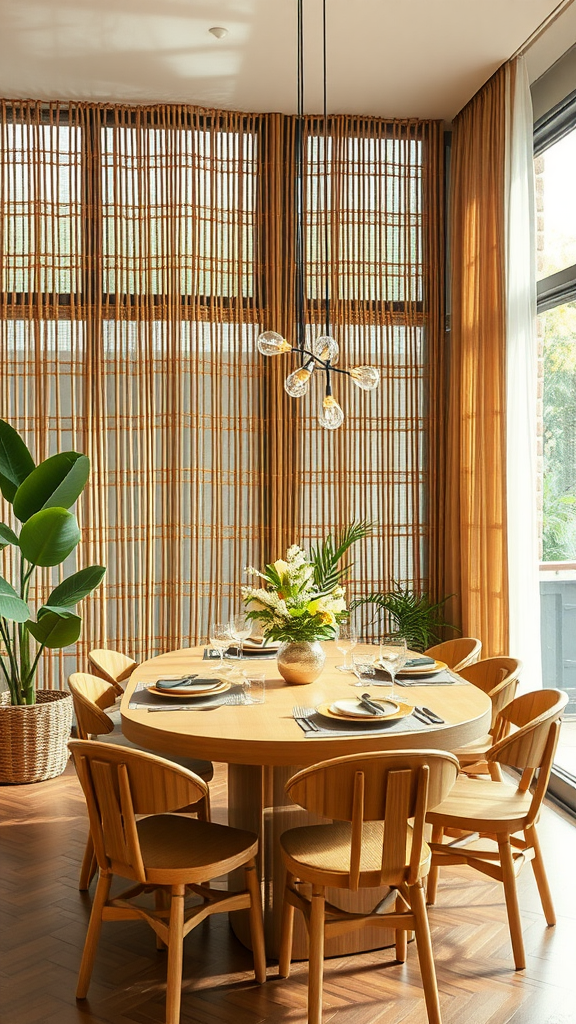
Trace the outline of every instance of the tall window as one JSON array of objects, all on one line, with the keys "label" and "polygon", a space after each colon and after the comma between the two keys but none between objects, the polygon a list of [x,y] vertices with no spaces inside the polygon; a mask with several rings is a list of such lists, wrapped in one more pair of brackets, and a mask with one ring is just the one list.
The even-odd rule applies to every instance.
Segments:
[{"label": "tall window", "polygon": [[[80,509],[83,538],[78,557],[108,566],[104,586],[87,602],[84,637],[67,667],[72,667],[90,645],[117,644],[137,658],[203,639],[211,616],[226,615],[238,601],[245,566],[282,554],[283,543],[312,542],[357,516],[380,524],[373,542],[361,553],[354,587],[357,592],[388,587],[395,581],[417,589],[429,589],[429,551],[435,535],[427,488],[433,451],[431,424],[441,404],[431,385],[432,368],[439,365],[442,318],[437,253],[441,237],[438,126],[430,123],[337,118],[330,125],[325,175],[323,130],[310,121],[306,159],[306,252],[309,286],[305,307],[310,330],[320,324],[326,251],[319,245],[327,219],[333,321],[346,364],[363,361],[381,366],[384,384],[376,399],[347,385],[341,400],[348,418],[338,438],[320,430],[313,403],[298,405],[284,395],[278,362],[258,356],[256,335],[293,309],[294,119],[271,115],[217,113],[172,106],[135,108],[17,102],[0,106],[0,413],[28,438],[38,460],[66,446],[89,454],[93,473]],[[54,679],[63,669],[55,655]]]}]

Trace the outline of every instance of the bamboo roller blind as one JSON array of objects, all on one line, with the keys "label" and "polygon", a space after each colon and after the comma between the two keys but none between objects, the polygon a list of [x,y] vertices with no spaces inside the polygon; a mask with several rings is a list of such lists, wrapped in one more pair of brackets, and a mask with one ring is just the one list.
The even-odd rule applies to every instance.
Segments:
[{"label": "bamboo roller blind", "polygon": [[64,446],[85,452],[92,459],[92,476],[78,508],[83,533],[77,565],[100,562],[108,567],[103,587],[83,605],[85,627],[77,651],[54,655],[47,684],[80,663],[91,646],[117,645],[136,659],[205,639],[210,617],[225,616],[238,602],[244,566],[281,556],[289,543],[315,541],[357,516],[379,522],[375,538],[358,550],[351,596],[390,586],[393,580],[435,592],[439,558],[438,495],[442,485],[443,365],[442,139],[437,123],[334,117],[326,127],[313,117],[305,123],[306,317],[309,341],[323,331],[324,227],[327,222],[332,328],[341,345],[343,365],[368,362],[381,368],[382,388],[368,396],[343,378],[334,383],[347,420],[334,435],[317,426],[319,396],[289,400],[281,384],[294,365],[291,356],[265,360],[255,348],[259,331],[273,328],[294,339],[295,119],[283,116],[208,111],[183,106],[127,107],[14,102],[0,107],[0,359],[0,414],[24,434],[37,460]]}]

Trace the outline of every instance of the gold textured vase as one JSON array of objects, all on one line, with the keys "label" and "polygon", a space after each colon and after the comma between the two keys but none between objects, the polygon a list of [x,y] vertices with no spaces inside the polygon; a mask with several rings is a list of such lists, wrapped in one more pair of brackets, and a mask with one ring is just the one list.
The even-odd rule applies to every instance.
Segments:
[{"label": "gold textured vase", "polygon": [[305,684],[315,681],[320,675],[324,667],[326,656],[320,641],[301,641],[299,642],[285,642],[280,648],[277,655],[277,663],[280,674],[289,684]]}]

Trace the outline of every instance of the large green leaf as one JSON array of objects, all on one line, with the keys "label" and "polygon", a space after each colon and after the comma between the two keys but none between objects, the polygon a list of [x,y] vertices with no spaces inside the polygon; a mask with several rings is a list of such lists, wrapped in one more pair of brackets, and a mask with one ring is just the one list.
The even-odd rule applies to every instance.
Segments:
[{"label": "large green leaf", "polygon": [[37,623],[29,619],[26,624],[29,631],[39,643],[48,648],[57,649],[71,645],[78,640],[81,630],[81,618],[74,613],[66,610],[43,607],[39,610]]},{"label": "large green leaf", "polygon": [[25,559],[37,566],[53,566],[61,563],[72,551],[80,541],[80,532],[75,515],[62,508],[47,508],[36,513],[23,525],[20,535],[20,548]]},{"label": "large green leaf", "polygon": [[4,523],[0,523],[0,550],[4,549],[9,544],[17,546],[19,543],[18,538],[8,525]]},{"label": "large green leaf", "polygon": [[86,456],[76,452],[63,452],[50,457],[33,470],[18,488],[13,503],[15,515],[24,523],[38,511],[51,507],[70,508],[78,498],[84,487],[89,476],[90,462]]},{"label": "large green leaf", "polygon": [[52,607],[64,607],[69,608],[75,605],[95,589],[101,581],[106,571],[105,567],[96,565],[83,569],[62,581],[50,594],[47,604]]},{"label": "large green leaf", "polygon": [[24,622],[29,618],[30,611],[27,605],[18,595],[11,585],[0,575],[0,616],[11,621]]},{"label": "large green leaf", "polygon": [[35,466],[33,459],[25,443],[15,429],[5,421],[0,419],[0,488],[4,496],[9,502],[13,502],[17,489],[33,470]]}]

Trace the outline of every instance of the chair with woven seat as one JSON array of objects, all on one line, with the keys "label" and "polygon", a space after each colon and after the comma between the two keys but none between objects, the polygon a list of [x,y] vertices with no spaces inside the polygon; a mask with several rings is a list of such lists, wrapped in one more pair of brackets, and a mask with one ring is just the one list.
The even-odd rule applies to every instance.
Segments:
[{"label": "chair with woven seat", "polygon": [[[444,865],[467,864],[484,874],[503,883],[515,965],[517,970],[525,968],[525,957],[516,886],[516,873],[527,859],[531,861],[546,921],[551,927],[556,920],[536,829],[557,745],[562,713],[569,697],[561,691],[546,688],[519,696],[499,712],[494,733],[494,744],[487,754],[488,760],[519,770],[521,774],[518,783],[474,779],[461,775],[448,796],[428,813],[427,820],[432,826],[432,863],[428,883],[428,903],[435,903],[439,868]],[[533,794],[528,790],[537,771],[538,775]],[[457,837],[444,842],[447,831]]]},{"label": "chair with woven seat", "polygon": [[[475,663],[459,671],[460,675],[489,696],[492,704],[491,723],[488,733],[472,743],[453,751],[458,758],[462,770],[474,774],[489,774],[496,781],[502,781],[501,769],[498,761],[487,761],[487,753],[494,743],[494,730],[499,712],[515,697],[522,665],[518,659],[507,657],[492,657]],[[503,720],[500,724],[500,729],[505,727]],[[500,738],[505,734],[501,733]]]},{"label": "chair with woven seat", "polygon": [[[170,812],[185,805],[199,804],[207,795],[207,785],[200,777],[175,764],[148,753],[94,741],[72,740],[69,745],[86,799],[99,870],[99,876],[82,957],[76,995],[78,999],[86,999],[103,920],[143,919],[153,928],[160,946],[167,946],[166,1024],[179,1024],[184,937],[211,914],[248,908],[256,979],[259,983],[267,980],[260,889],[255,868],[258,840],[256,834]],[[246,887],[237,893],[209,888],[209,880],[243,866],[245,873]],[[114,874],[135,883],[113,899],[109,895]],[[133,902],[141,893],[155,893],[155,909]],[[202,900],[186,910],[185,896],[193,894]]]},{"label": "chair with woven seat", "polygon": [[[324,946],[324,939],[369,924],[396,929],[396,957],[400,962],[406,959],[408,930],[415,933],[429,1024],[440,1024],[441,1019],[432,949],[422,881],[429,871],[430,851],[423,838],[426,809],[444,799],[457,778],[458,762],[451,754],[438,751],[396,751],[354,755],[323,762],[294,775],[285,786],[290,799],[313,813],[332,819],[334,823],[299,827],[283,833],[280,839],[283,861],[287,872],[282,917],[279,968],[280,976],[289,976],[295,908],[303,913],[309,938],[308,1024],[321,1024]],[[386,885],[393,889],[384,906],[380,902],[373,912],[352,914],[325,903],[325,886],[354,890]]]},{"label": "chair with woven seat", "polygon": [[483,642],[474,638],[461,637],[449,640],[429,648],[424,653],[428,656],[443,662],[452,670],[458,672],[462,669],[476,662],[480,657]]},{"label": "chair with woven seat", "polygon": [[138,663],[123,653],[107,649],[95,649],[89,652],[88,657],[91,667],[95,670],[95,674],[111,683],[120,696],[124,691],[124,687],[120,684],[127,682],[135,669]]},{"label": "chair with woven seat", "polygon": [[[126,747],[138,750],[142,749],[128,740],[122,735],[120,710],[116,706],[117,694],[113,684],[90,674],[82,673],[74,673],[69,677],[68,685],[72,694],[77,725],[78,738],[86,740],[98,737],[104,742],[110,744],[120,744]],[[166,759],[186,768],[202,778],[206,783],[213,778],[213,764],[204,760],[166,755]],[[89,834],[80,873],[79,888],[82,891],[88,888],[96,870],[96,864],[91,836]],[[210,820],[209,790],[196,805],[185,810],[197,813],[199,817],[206,821]]]}]

